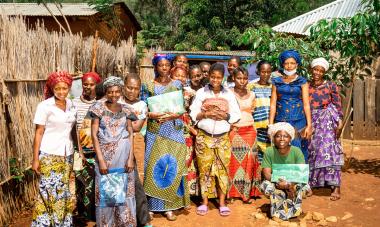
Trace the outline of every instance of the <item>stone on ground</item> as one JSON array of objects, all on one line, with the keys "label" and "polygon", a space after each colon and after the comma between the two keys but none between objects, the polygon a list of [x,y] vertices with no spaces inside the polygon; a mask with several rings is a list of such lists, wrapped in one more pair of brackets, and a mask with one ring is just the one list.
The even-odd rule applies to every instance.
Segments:
[{"label": "stone on ground", "polygon": [[324,215],[321,213],[317,212],[313,212],[312,215],[312,219],[315,221],[319,221],[324,220]]},{"label": "stone on ground", "polygon": [[330,216],[326,218],[326,221],[336,223],[338,220],[336,216]]}]

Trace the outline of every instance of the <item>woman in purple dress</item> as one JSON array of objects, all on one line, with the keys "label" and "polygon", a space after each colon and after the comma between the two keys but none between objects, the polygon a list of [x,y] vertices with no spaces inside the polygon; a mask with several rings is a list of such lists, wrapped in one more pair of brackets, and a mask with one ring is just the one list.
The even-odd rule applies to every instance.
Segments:
[{"label": "woman in purple dress", "polygon": [[318,58],[313,60],[311,64],[312,70],[312,80],[309,86],[310,100],[312,115],[312,120],[313,134],[309,146],[310,184],[311,187],[331,187],[332,191],[330,199],[334,201],[340,199],[341,171],[344,161],[342,147],[339,138],[343,127],[342,120],[343,116],[342,112],[338,86],[333,82],[325,80],[323,76],[330,66],[325,58]]}]

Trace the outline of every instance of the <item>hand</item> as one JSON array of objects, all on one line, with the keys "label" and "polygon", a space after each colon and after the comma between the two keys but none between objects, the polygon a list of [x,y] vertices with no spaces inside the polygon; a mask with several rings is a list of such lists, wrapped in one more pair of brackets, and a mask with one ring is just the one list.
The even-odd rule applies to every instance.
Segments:
[{"label": "hand", "polygon": [[175,113],[167,112],[157,120],[161,123],[162,123],[175,119],[180,117],[180,115]]},{"label": "hand", "polygon": [[287,192],[289,199],[293,199],[294,198],[296,193],[295,186],[293,183],[290,183],[288,186]]},{"label": "hand", "polygon": [[288,182],[282,179],[281,178],[277,184],[278,188],[278,189],[285,190],[288,188]]},{"label": "hand", "polygon": [[134,160],[131,158],[129,158],[127,162],[127,165],[125,167],[126,171],[129,173],[133,171],[134,169]]},{"label": "hand", "polygon": [[208,118],[216,121],[225,120],[227,119],[227,113],[221,111],[209,110],[211,111],[206,111],[204,114],[204,118]]},{"label": "hand", "polygon": [[160,120],[158,119],[165,115],[165,113],[151,112],[148,113],[148,118],[155,120]]},{"label": "hand", "polygon": [[40,165],[39,160],[33,160],[32,165],[32,169],[35,173],[39,175],[40,173]]},{"label": "hand", "polygon": [[99,172],[103,175],[108,174],[108,170],[106,162],[103,160],[99,160]]},{"label": "hand", "polygon": [[336,133],[335,131],[336,135],[336,139],[339,139],[341,135],[343,127],[343,123],[342,120],[339,120],[338,125],[336,129]]},{"label": "hand", "polygon": [[306,126],[306,127],[301,135],[301,137],[306,138],[308,140],[310,140],[312,135],[312,127],[310,126]]}]

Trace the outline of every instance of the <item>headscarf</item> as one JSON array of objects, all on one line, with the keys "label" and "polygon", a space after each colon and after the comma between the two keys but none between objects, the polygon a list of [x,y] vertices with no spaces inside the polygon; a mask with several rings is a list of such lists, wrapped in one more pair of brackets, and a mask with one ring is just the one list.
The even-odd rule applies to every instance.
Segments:
[{"label": "headscarf", "polygon": [[311,63],[311,68],[314,68],[316,66],[320,66],[324,68],[326,72],[329,68],[329,64],[327,60],[325,58],[321,57],[319,58],[314,59]]},{"label": "headscarf", "polygon": [[158,62],[165,59],[169,61],[170,63],[173,59],[173,56],[169,54],[155,54],[152,60],[152,62],[153,66],[157,66]]},{"label": "headscarf", "polygon": [[83,83],[86,79],[90,78],[95,79],[93,80],[97,83],[95,84],[99,84],[101,81],[101,77],[95,72],[88,72],[84,74],[83,73],[82,81]]},{"label": "headscarf", "polygon": [[103,83],[103,88],[105,92],[109,87],[118,86],[122,88],[124,85],[124,84],[123,80],[119,77],[113,76],[109,76],[111,77],[106,78]]},{"label": "headscarf", "polygon": [[45,99],[47,99],[54,96],[54,91],[53,91],[56,84],[60,82],[64,82],[71,88],[73,80],[72,76],[67,72],[65,71],[57,71],[59,72],[54,72],[49,75],[46,83],[44,89],[44,95]]},{"label": "headscarf", "polygon": [[287,132],[290,136],[292,141],[295,137],[295,131],[294,127],[290,124],[286,122],[278,122],[269,127],[268,132],[268,134],[273,142],[273,140],[274,137],[277,132],[282,130]]},{"label": "headscarf", "polygon": [[289,58],[294,58],[299,66],[300,65],[302,64],[302,59],[298,51],[293,49],[289,49],[291,50],[286,50],[282,52],[279,56],[279,59],[281,67],[282,67],[286,59],[287,60]]}]

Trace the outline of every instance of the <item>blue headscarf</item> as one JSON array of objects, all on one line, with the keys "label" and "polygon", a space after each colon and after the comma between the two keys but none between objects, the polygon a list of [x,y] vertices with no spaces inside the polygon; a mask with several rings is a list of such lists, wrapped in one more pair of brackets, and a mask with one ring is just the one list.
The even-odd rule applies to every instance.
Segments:
[{"label": "blue headscarf", "polygon": [[[168,60],[170,62],[172,61],[173,57],[171,54],[155,54],[152,60],[152,63],[154,67],[156,67],[158,63],[162,60]],[[155,77],[159,76],[158,75],[158,74],[155,69]]]},{"label": "blue headscarf", "polygon": [[289,49],[291,50],[286,50],[282,52],[279,56],[279,59],[281,67],[282,67],[286,59],[290,58],[294,58],[296,61],[298,65],[302,65],[302,59],[298,51],[293,49]]}]

